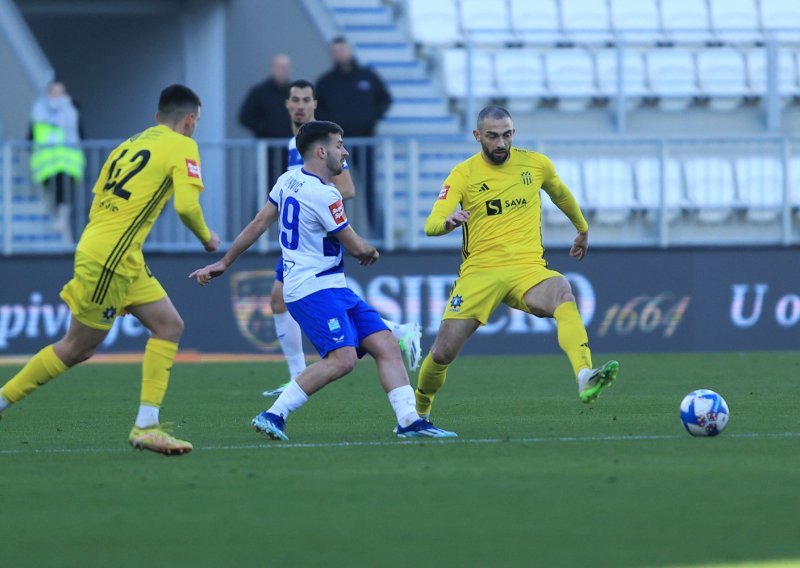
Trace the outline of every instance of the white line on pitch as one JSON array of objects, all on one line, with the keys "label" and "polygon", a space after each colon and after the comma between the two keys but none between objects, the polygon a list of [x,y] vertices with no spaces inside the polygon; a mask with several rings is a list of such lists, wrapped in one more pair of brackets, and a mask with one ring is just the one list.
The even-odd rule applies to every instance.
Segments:
[{"label": "white line on pitch", "polygon": [[[281,449],[356,447],[385,447],[401,445],[413,445],[423,443],[448,444],[487,444],[514,443],[531,444],[577,442],[632,441],[657,441],[683,439],[687,436],[669,435],[633,435],[627,436],[550,437],[467,439],[437,439],[425,438],[410,440],[359,442],[287,443],[267,442],[260,444],[197,446],[195,450],[206,451],[223,451]],[[86,454],[131,451],[123,447],[117,448],[74,448],[10,449],[0,450],[0,455],[29,454]],[[723,435],[723,438],[791,438],[800,437],[800,432],[786,432],[784,433],[747,433]]]}]

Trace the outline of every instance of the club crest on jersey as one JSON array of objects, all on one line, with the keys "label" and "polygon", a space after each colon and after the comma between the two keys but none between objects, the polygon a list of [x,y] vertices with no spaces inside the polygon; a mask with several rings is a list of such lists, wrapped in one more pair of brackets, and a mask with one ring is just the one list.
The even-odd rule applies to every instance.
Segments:
[{"label": "club crest on jersey", "polygon": [[340,225],[346,221],[346,217],[344,209],[342,200],[337,200],[336,202],[328,206],[332,216],[337,225]]},{"label": "club crest on jersey", "polygon": [[194,160],[186,158],[186,162],[187,170],[187,175],[192,178],[201,179],[201,169],[199,164]]},{"label": "club crest on jersey", "polygon": [[521,182],[525,185],[531,185],[532,183],[532,176],[530,172],[528,171],[523,171],[521,174]]},{"label": "club crest on jersey", "polygon": [[442,188],[437,199],[440,200],[446,199],[447,195],[449,191],[450,187],[449,185],[446,185],[442,187]]}]

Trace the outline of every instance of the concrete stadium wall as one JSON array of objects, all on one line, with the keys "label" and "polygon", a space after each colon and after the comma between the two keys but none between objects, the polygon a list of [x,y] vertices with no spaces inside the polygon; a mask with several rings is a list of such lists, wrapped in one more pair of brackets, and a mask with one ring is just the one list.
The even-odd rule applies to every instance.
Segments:
[{"label": "concrete stadium wall", "polygon": [[[551,267],[564,273],[571,280],[596,358],[615,353],[642,352],[797,350],[800,333],[800,280],[795,269],[798,249],[753,249],[615,250],[593,249],[580,265],[561,250],[547,255]],[[203,289],[186,278],[190,271],[211,261],[211,255],[150,256],[148,266],[165,287],[187,323],[181,349],[205,352],[252,353],[279,353],[269,301],[274,274],[275,256],[244,255],[227,275]],[[420,321],[424,327],[423,349],[428,350],[434,338],[460,261],[457,251],[384,255],[378,264],[363,269],[350,260],[348,270],[353,288],[387,317],[398,321]],[[4,274],[16,276],[0,278],[0,356],[32,353],[64,334],[70,313],[57,294],[73,272],[70,257],[10,257],[3,261]],[[488,324],[467,343],[464,354],[560,354],[555,328],[551,319],[541,319],[501,306]],[[142,351],[146,332],[134,317],[120,318],[100,352]]]}]

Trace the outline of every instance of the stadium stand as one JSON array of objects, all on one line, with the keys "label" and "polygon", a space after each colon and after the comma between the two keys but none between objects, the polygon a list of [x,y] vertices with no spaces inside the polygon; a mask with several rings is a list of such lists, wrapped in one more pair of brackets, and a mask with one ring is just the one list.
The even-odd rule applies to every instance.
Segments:
[{"label": "stadium stand", "polygon": [[659,98],[661,109],[674,111],[685,109],[700,92],[697,85],[693,51],[688,48],[659,48],[648,50],[645,55],[650,86],[654,96]]},{"label": "stadium stand", "polygon": [[571,41],[577,43],[593,43],[604,44],[612,41],[613,37],[611,31],[607,4],[605,0],[560,0],[562,24],[565,35]]},{"label": "stadium stand", "polygon": [[594,211],[594,220],[599,223],[616,225],[628,220],[636,204],[633,172],[629,163],[623,159],[615,158],[605,159],[587,159],[583,165],[583,170],[585,182],[584,191],[586,205]]},{"label": "stadium stand", "polygon": [[[629,48],[622,51],[622,88],[629,105],[637,105],[642,98],[653,96],[648,84],[643,54],[639,49]],[[618,59],[619,55],[616,49],[599,49],[594,52],[599,93],[607,98],[616,96],[619,88],[618,83]]]},{"label": "stadium stand", "polygon": [[781,41],[796,42],[800,41],[800,11],[793,2],[785,0],[760,0],[761,16],[761,21],[763,29],[770,35]]},{"label": "stadium stand", "polygon": [[534,2],[527,0],[509,0],[511,23],[511,29],[514,34],[515,40],[521,42],[530,42],[553,45],[565,41],[561,28],[558,4],[557,0],[541,0]]},{"label": "stadium stand", "polygon": [[662,39],[661,28],[658,13],[658,8],[656,0],[614,0],[610,5],[611,24],[614,32],[625,41],[644,42],[655,43]]},{"label": "stadium stand", "polygon": [[685,173],[688,202],[695,212],[698,220],[705,223],[721,223],[727,220],[739,204],[737,200],[732,164],[729,160],[717,157],[693,157],[685,160],[683,164]]},{"label": "stadium stand", "polygon": [[596,85],[593,59],[590,51],[580,48],[553,49],[545,52],[545,65],[547,81],[551,95],[557,98],[560,110],[577,111],[584,110],[590,103],[593,98],[600,95]]},{"label": "stadium stand", "polygon": [[738,106],[744,97],[752,94],[747,81],[744,58],[740,50],[733,48],[720,47],[722,48],[700,50],[697,54],[697,75],[699,79],[700,93],[710,99],[710,108],[717,110],[730,110]]},{"label": "stadium stand", "polygon": [[[643,208],[649,217],[656,217],[661,207],[661,183],[662,179],[661,162],[656,158],[644,158],[637,161],[634,166],[634,171],[636,183],[637,205]],[[663,173],[664,191],[664,202],[667,221],[672,222],[676,221],[687,206],[686,200],[684,195],[680,163],[674,159],[668,159],[665,163],[665,169]]]},{"label": "stadium stand", "polygon": [[781,164],[776,158],[757,156],[739,157],[735,162],[735,170],[740,199],[746,208],[746,216],[749,221],[760,223],[774,222],[778,219],[784,199],[784,172]]},{"label": "stadium stand", "polygon": [[459,3],[462,29],[467,35],[470,41],[477,43],[487,42],[492,43],[506,43],[511,41],[513,36],[510,30],[508,7],[507,2],[494,3],[483,0],[460,0]]},{"label": "stadium stand", "polygon": [[711,21],[714,36],[723,42],[754,42],[764,40],[760,30],[760,17],[755,0],[709,0]]},{"label": "stadium stand", "polygon": [[711,37],[711,31],[707,6],[704,1],[692,0],[671,0],[667,2],[660,2],[661,20],[665,38],[673,42],[704,41]]}]

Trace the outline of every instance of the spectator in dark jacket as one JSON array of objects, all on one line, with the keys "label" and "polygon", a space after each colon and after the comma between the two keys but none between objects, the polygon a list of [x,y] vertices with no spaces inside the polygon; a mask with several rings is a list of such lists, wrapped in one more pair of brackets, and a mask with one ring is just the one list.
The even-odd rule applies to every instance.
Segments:
[{"label": "spectator in dark jacket", "polygon": [[285,102],[288,97],[291,71],[291,60],[286,54],[278,54],[273,57],[270,70],[270,75],[267,79],[251,88],[240,110],[239,121],[246,128],[257,138],[278,138],[285,139],[293,136],[291,124],[286,108]]},{"label": "spectator in dark jacket", "polygon": [[359,65],[353,55],[351,47],[344,38],[338,37],[331,42],[330,51],[334,67],[319,78],[316,87],[318,103],[318,114],[326,119],[338,123],[344,130],[348,138],[374,136],[376,124],[385,114],[391,103],[391,97],[382,79],[371,69]]},{"label": "spectator in dark jacket", "polygon": [[[377,123],[384,116],[392,102],[391,96],[383,80],[371,69],[358,64],[346,39],[338,37],[331,41],[330,50],[333,67],[318,79],[316,87],[318,105],[317,116],[337,123],[343,128],[346,139],[374,136]],[[349,161],[357,179],[356,186],[364,189],[369,226],[369,234],[374,237],[382,236],[382,201],[375,191],[374,166],[374,147],[370,145],[357,145],[348,149],[350,153]]]}]

